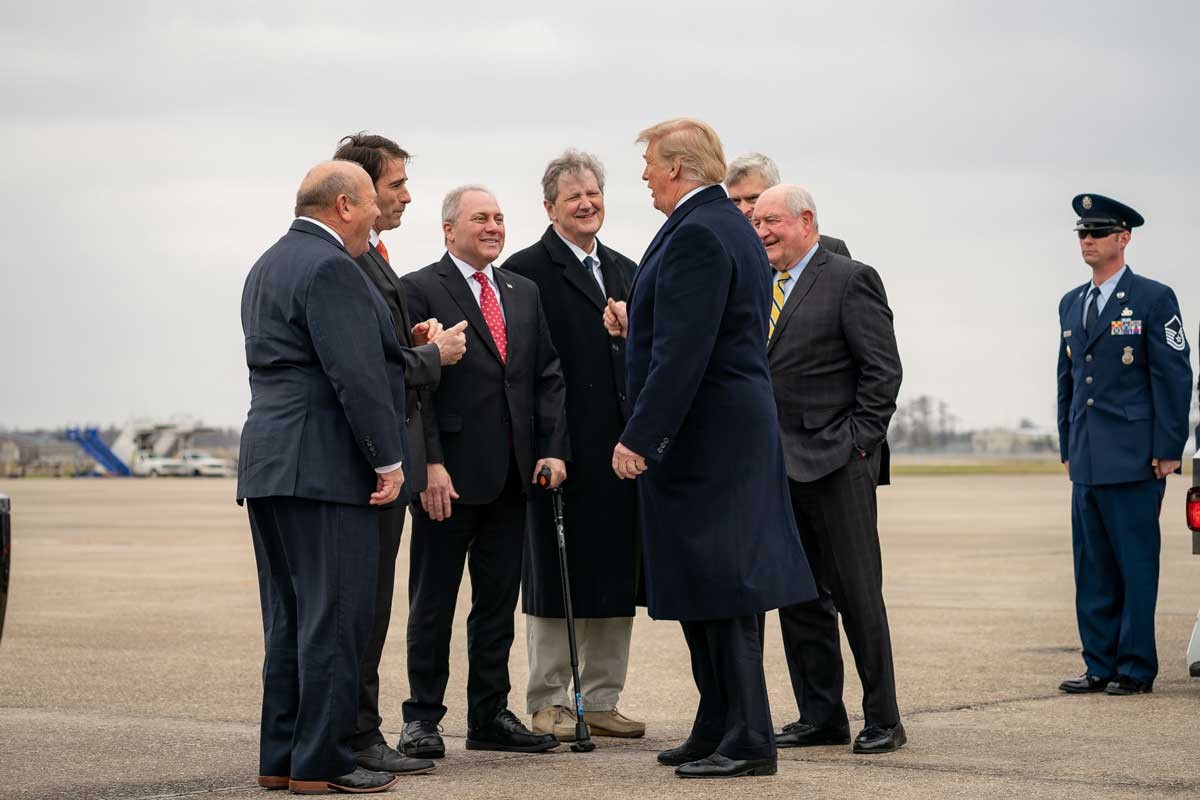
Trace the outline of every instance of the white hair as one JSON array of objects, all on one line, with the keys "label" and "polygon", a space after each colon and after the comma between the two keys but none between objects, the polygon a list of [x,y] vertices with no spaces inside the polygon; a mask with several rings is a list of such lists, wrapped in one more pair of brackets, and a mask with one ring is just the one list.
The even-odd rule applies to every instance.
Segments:
[{"label": "white hair", "polygon": [[802,186],[794,184],[788,184],[777,187],[783,194],[784,203],[793,217],[799,217],[804,211],[808,211],[812,214],[814,230],[818,229],[817,220],[817,212],[814,199],[809,191]]},{"label": "white hair", "polygon": [[781,183],[778,167],[772,159],[764,154],[755,152],[743,155],[736,158],[730,163],[724,183],[727,188],[743,179],[751,172],[756,172],[764,179],[767,189]]},{"label": "white hair", "polygon": [[471,192],[481,192],[495,199],[493,193],[484,186],[476,184],[469,184],[456,187],[446,194],[443,201],[441,217],[443,223],[457,221],[460,211],[461,200],[464,194]]}]

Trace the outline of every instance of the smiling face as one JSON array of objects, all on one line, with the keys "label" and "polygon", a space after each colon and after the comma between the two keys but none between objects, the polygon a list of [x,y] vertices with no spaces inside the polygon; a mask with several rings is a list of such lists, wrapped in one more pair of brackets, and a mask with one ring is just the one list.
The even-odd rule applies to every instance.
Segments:
[{"label": "smiling face", "polygon": [[727,189],[730,199],[744,215],[748,219],[753,219],[755,205],[760,195],[768,188],[762,175],[755,171],[750,171],[739,180],[729,185]]},{"label": "smiling face", "polygon": [[604,198],[597,179],[589,169],[560,175],[557,182],[557,197],[554,202],[544,201],[547,213],[559,234],[587,251],[604,222]]},{"label": "smiling face", "polygon": [[472,190],[464,193],[459,202],[459,212],[456,220],[442,223],[448,249],[453,255],[481,271],[498,258],[503,248],[505,237],[504,217],[495,198],[485,192]]},{"label": "smiling face", "polygon": [[645,166],[642,176],[652,194],[653,203],[655,208],[666,215],[670,215],[680,195],[676,184],[680,169],[678,162],[663,160],[657,153],[656,140],[652,140],[647,145],[644,155]]},{"label": "smiling face", "polygon": [[375,224],[375,231],[382,232],[399,227],[401,219],[407,205],[412,199],[407,186],[407,177],[405,160],[396,158],[390,160],[383,173],[375,183],[377,195],[377,204],[381,212]]},{"label": "smiling face", "polygon": [[758,200],[755,206],[753,224],[767,252],[768,259],[772,267],[781,271],[789,269],[800,261],[816,242],[818,236],[811,211],[802,211],[799,216],[794,216],[786,204],[786,196],[782,191],[768,190]]}]

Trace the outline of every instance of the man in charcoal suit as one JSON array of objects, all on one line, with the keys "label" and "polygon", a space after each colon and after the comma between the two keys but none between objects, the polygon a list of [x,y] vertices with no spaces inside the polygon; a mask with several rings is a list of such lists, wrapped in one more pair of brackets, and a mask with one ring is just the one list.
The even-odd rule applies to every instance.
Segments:
[{"label": "man in charcoal suit", "polygon": [[399,773],[430,769],[432,761],[405,757],[387,745],[380,729],[382,721],[379,711],[379,666],[390,623],[395,577],[395,567],[405,520],[405,500],[417,496],[426,486],[425,453],[426,434],[420,391],[432,391],[440,380],[441,368],[458,362],[465,348],[464,324],[446,331],[435,318],[411,326],[406,299],[379,233],[397,228],[410,199],[407,170],[408,153],[391,140],[381,136],[361,133],[342,138],[334,157],[360,164],[374,182],[379,215],[370,233],[370,247],[355,260],[384,299],[392,315],[405,363],[407,417],[405,421],[410,459],[402,499],[380,510],[380,551],[373,629],[362,662],[358,719],[352,744],[358,764],[369,769]]},{"label": "man in charcoal suit", "polygon": [[246,280],[241,309],[252,402],[241,436],[237,499],[247,505],[257,563],[265,642],[259,772],[260,786],[303,793],[384,791],[397,780],[391,773],[357,767],[350,742],[356,717],[360,660],[371,629],[379,543],[377,507],[396,501],[401,492],[406,457],[404,360],[388,308],[352,260],[366,251],[370,227],[379,215],[371,179],[357,164],[337,160],[313,167],[300,186],[292,228],[255,263]]},{"label": "man in charcoal suit", "polygon": [[902,374],[890,310],[880,277],[873,268],[828,251],[818,233],[815,203],[805,188],[781,184],[763,192],[754,209],[754,223],[774,271],[767,351],[783,440],[793,509],[805,549],[817,579],[820,599],[779,609],[785,649],[801,719],[785,727],[777,738],[780,747],[849,743],[849,726],[842,698],[843,671],[838,630],[839,612],[864,690],[864,727],[853,743],[856,754],[896,751],[906,740],[897,705],[890,636],[882,592],[882,566],[877,526],[876,485],[889,483],[886,431],[895,407]]}]

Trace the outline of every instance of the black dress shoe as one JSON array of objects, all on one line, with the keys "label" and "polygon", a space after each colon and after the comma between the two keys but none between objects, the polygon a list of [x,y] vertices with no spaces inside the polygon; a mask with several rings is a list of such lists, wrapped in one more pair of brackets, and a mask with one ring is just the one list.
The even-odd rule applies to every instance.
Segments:
[{"label": "black dress shoe", "polygon": [[410,758],[427,759],[439,759],[445,756],[445,746],[437,724],[429,721],[418,720],[405,723],[403,730],[396,749]]},{"label": "black dress shoe", "polygon": [[820,727],[801,721],[797,721],[784,726],[782,730],[776,735],[776,745],[781,748],[829,745],[844,745],[850,743],[850,732],[848,727]]},{"label": "black dress shoe", "polygon": [[660,764],[668,766],[678,766],[707,758],[715,754],[717,744],[709,744],[689,737],[683,744],[677,747],[658,752],[657,759]]},{"label": "black dress shoe", "polygon": [[365,749],[354,752],[357,766],[370,770],[398,774],[420,774],[430,772],[435,768],[435,764],[430,760],[422,758],[414,758],[403,755],[383,742],[379,742]]},{"label": "black dress shoe", "polygon": [[1095,676],[1085,673],[1077,678],[1065,680],[1060,684],[1059,689],[1066,693],[1094,693],[1103,691],[1112,678]]},{"label": "black dress shoe", "polygon": [[777,774],[777,762],[776,758],[741,760],[736,760],[714,753],[706,758],[681,765],[676,768],[675,773],[679,778],[730,778],[744,776],[767,776]]},{"label": "black dress shoe", "polygon": [[1189,668],[1189,672],[1191,677],[1200,678],[1200,660],[1191,664]]},{"label": "black dress shoe", "polygon": [[1119,696],[1147,693],[1152,693],[1152,682],[1143,682],[1124,675],[1119,675],[1109,683],[1104,689],[1105,694]]},{"label": "black dress shoe", "polygon": [[294,794],[323,794],[332,792],[355,793],[370,793],[386,791],[396,784],[400,779],[388,772],[371,771],[358,767],[351,773],[327,780],[290,780],[288,789]]},{"label": "black dress shoe", "polygon": [[519,719],[509,709],[503,709],[493,718],[486,723],[476,728],[469,728],[466,741],[466,749],[511,752],[537,753],[554,749],[560,744],[553,734],[539,734],[529,731]]},{"label": "black dress shoe", "polygon": [[899,749],[908,741],[902,724],[898,722],[895,726],[887,727],[869,724],[856,736],[852,748],[852,752],[860,754],[875,754],[893,752]]}]

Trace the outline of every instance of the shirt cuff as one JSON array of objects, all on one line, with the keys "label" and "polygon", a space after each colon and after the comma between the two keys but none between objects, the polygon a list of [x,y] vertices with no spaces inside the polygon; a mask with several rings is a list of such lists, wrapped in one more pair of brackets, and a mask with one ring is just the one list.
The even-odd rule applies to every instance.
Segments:
[{"label": "shirt cuff", "polygon": [[402,462],[396,462],[396,463],[386,466],[374,468],[377,474],[382,474],[390,472],[396,470],[402,466]]}]

